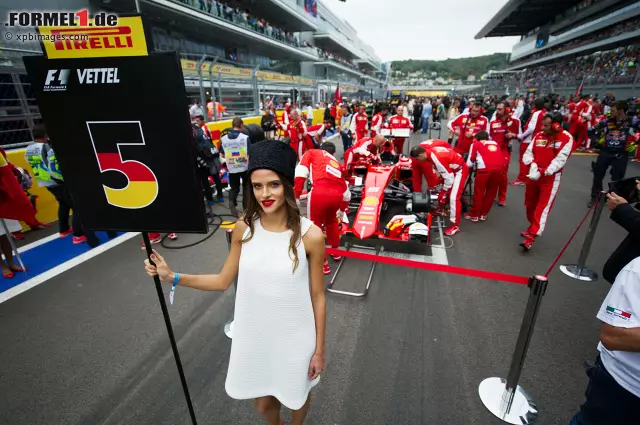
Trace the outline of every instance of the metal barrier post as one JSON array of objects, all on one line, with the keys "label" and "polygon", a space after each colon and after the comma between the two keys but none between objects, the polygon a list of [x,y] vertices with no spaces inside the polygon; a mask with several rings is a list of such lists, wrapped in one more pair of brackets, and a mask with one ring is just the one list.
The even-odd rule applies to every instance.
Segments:
[{"label": "metal barrier post", "polygon": [[[217,78],[218,86],[218,98],[220,103],[222,104],[223,97],[222,95],[221,78],[221,74],[222,73],[218,72],[218,80]],[[216,112],[215,112],[217,116],[217,108],[214,108]],[[222,119],[222,113],[219,118],[220,119]],[[212,91],[214,90],[212,86]]]},{"label": "metal barrier post", "polygon": [[[199,89],[202,108],[206,111],[206,106],[207,106],[205,93],[203,85],[202,72],[202,66],[206,58],[206,55],[203,55],[199,61],[197,63],[198,71]],[[205,112],[205,116],[206,118],[206,114]]]},{"label": "metal barrier post", "polygon": [[588,282],[592,282],[598,279],[598,275],[597,272],[585,267],[586,262],[597,228],[605,203],[604,194],[602,191],[597,200],[597,204],[592,217],[581,251],[577,264],[562,265],[558,268],[566,275],[575,279]]},{"label": "metal barrier post", "polygon": [[260,115],[261,111],[260,110],[260,103],[258,83],[258,74],[259,66],[256,66],[253,70],[252,76],[253,94],[253,101],[254,105],[253,110],[254,114],[259,115]]},{"label": "metal barrier post", "polygon": [[[234,318],[232,317],[229,321],[225,322],[224,331],[227,337],[231,339],[233,338],[233,326]],[[231,250],[232,237],[233,229],[227,229],[226,234],[226,238],[229,251]],[[237,293],[237,276],[234,280],[234,300],[235,302],[235,297]]]},{"label": "metal barrier post", "polygon": [[213,69],[219,58],[215,57],[209,68],[209,84],[211,92],[211,100],[213,104],[213,121],[217,121],[217,112],[216,97],[213,80]]},{"label": "metal barrier post", "polygon": [[546,291],[548,284],[547,278],[542,276],[536,276],[531,278],[528,285],[530,292],[512,360],[506,380],[498,377],[493,377],[483,380],[479,386],[479,395],[486,408],[498,418],[510,424],[524,425],[533,423],[537,417],[538,411],[537,406],[526,391],[518,385],[540,307],[542,299]]}]

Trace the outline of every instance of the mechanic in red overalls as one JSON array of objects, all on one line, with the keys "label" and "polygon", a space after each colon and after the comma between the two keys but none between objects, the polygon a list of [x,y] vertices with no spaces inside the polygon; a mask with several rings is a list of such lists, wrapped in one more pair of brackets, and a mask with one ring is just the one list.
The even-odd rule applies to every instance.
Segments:
[{"label": "mechanic in red overalls", "polygon": [[356,141],[367,137],[369,121],[367,114],[366,114],[364,105],[360,105],[358,108],[358,113],[354,114],[351,120],[350,130],[352,134],[356,136]]},{"label": "mechanic in red overalls", "polygon": [[383,106],[380,112],[374,115],[371,122],[371,128],[370,137],[373,138],[379,133],[382,128],[386,128],[387,123],[386,122],[386,118],[388,114],[388,106]]},{"label": "mechanic in red overalls", "polygon": [[[422,192],[422,177],[424,176],[427,182],[427,187],[432,188],[437,186],[441,183],[441,179],[440,175],[436,173],[431,162],[425,161],[420,161],[415,158],[412,158],[412,168],[413,192]],[[420,143],[419,145],[426,150],[427,156],[431,148],[438,146],[451,148],[448,141],[437,139],[431,139]]]},{"label": "mechanic in red overalls", "polygon": [[488,131],[489,125],[489,119],[483,116],[484,109],[482,107],[480,103],[472,105],[468,113],[460,114],[448,123],[448,127],[450,131],[458,135],[458,139],[454,147],[455,152],[462,154],[467,154],[474,139],[475,134],[481,131]]},{"label": "mechanic in red overalls", "polygon": [[526,215],[531,226],[521,234],[525,239],[520,245],[527,250],[530,250],[536,238],[543,233],[550,212],[559,189],[562,170],[572,151],[573,143],[573,138],[568,132],[563,130],[562,123],[562,115],[558,113],[545,116],[543,120],[542,131],[537,134],[527,148],[523,156],[523,161],[530,169],[526,185],[525,198]]},{"label": "mechanic in red overalls", "polygon": [[532,140],[541,130],[543,123],[543,118],[547,113],[544,107],[544,98],[538,98],[534,100],[534,108],[524,130],[519,137],[521,140],[519,155],[520,161],[520,165],[518,177],[509,184],[523,186],[527,181],[527,175],[529,172],[529,168],[523,161],[524,152],[526,151]]},{"label": "mechanic in red overalls", "polygon": [[439,205],[444,205],[448,199],[450,208],[450,219],[452,224],[444,231],[447,236],[452,236],[460,231],[460,227],[461,211],[462,207],[461,198],[465,185],[469,175],[469,170],[462,156],[449,147],[439,146],[433,147],[428,151],[423,147],[419,145],[412,148],[410,152],[411,158],[421,162],[428,162],[435,167],[436,172],[444,179],[443,187],[438,198]]},{"label": "mechanic in red overalls", "polygon": [[595,114],[592,100],[590,99],[590,95],[584,95],[581,100],[576,106],[576,113],[578,120],[576,124],[576,134],[572,135],[575,137],[577,147],[584,147],[588,152],[592,152],[590,147],[591,141],[588,135],[588,129],[594,125],[593,120]]},{"label": "mechanic in red overalls", "polygon": [[[308,179],[312,180],[313,187],[307,197],[307,216],[319,227],[325,229],[328,245],[334,248],[338,248],[340,239],[337,215],[348,207],[351,195],[345,180],[346,175],[343,167],[334,156],[336,148],[332,142],[325,142],[320,148],[307,151],[303,156],[295,171],[294,188],[296,199],[300,199],[304,185]],[[331,272],[325,253],[325,259],[323,271],[325,275]],[[337,256],[332,256],[338,262],[341,258]]]},{"label": "mechanic in red overalls", "polygon": [[467,165],[470,169],[476,166],[476,172],[471,211],[464,217],[473,222],[485,221],[495,200],[496,196],[501,185],[506,179],[506,173],[508,165],[508,157],[504,154],[499,143],[493,140],[488,140],[489,136],[487,132],[482,131],[476,134],[475,140],[471,147],[467,161]]},{"label": "mechanic in red overalls", "polygon": [[[393,130],[394,129],[414,129],[413,125],[408,118],[403,116],[403,106],[398,106],[396,110],[397,114],[391,117],[389,124],[389,128]],[[395,151],[399,154],[403,154],[403,149],[406,138],[402,137],[398,137],[393,139],[393,144]]]},{"label": "mechanic in red overalls", "polygon": [[349,171],[349,165],[362,159],[373,159],[378,157],[380,150],[386,139],[384,136],[378,135],[373,138],[364,138],[359,140],[350,148],[344,153],[345,168]]},{"label": "mechanic in red overalls", "polygon": [[286,131],[290,140],[289,145],[298,154],[298,160],[299,162],[306,151],[314,148],[313,141],[310,137],[307,137],[307,128],[305,122],[300,119],[298,112],[294,110],[290,114],[290,121],[287,127],[281,124],[282,128]]},{"label": "mechanic in red overalls", "polygon": [[504,175],[504,178],[500,185],[498,193],[498,206],[505,206],[508,187],[508,170],[510,162],[512,146],[511,147],[512,140],[517,139],[521,131],[521,125],[520,120],[511,116],[512,110],[507,101],[496,104],[496,114],[495,119],[490,122],[489,129],[489,133],[490,139],[496,141],[507,160],[507,171]]}]

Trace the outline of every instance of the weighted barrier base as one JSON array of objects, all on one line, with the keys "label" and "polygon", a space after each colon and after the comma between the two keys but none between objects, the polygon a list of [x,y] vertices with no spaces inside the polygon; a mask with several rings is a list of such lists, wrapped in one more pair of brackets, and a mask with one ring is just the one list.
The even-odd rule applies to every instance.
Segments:
[{"label": "weighted barrier base", "polygon": [[570,265],[561,265],[559,268],[564,274],[572,278],[583,281],[590,282],[596,281],[598,278],[598,274],[594,271],[584,267],[582,269],[577,265],[574,264]]},{"label": "weighted barrier base", "polygon": [[227,337],[231,339],[233,338],[233,325],[234,323],[232,319],[231,321],[227,322],[224,327],[224,331]]},{"label": "weighted barrier base", "polygon": [[505,412],[506,407],[506,403],[504,399],[505,395],[506,380],[502,378],[492,377],[482,381],[479,387],[479,395],[486,408],[497,417],[507,423],[511,424],[524,425],[531,424],[536,420],[538,413],[537,407],[525,390],[518,386],[515,391],[511,408],[509,412]]}]

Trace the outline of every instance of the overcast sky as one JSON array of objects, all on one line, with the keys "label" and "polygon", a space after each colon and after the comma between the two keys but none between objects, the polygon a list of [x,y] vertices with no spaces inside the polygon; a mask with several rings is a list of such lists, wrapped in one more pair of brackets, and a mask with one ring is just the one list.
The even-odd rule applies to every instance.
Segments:
[{"label": "overcast sky", "polygon": [[453,58],[477,56],[499,52],[511,52],[513,45],[520,39],[516,37],[490,38],[475,41],[474,37],[487,22],[506,4],[508,0],[348,0],[344,3],[338,0],[321,0],[338,16],[344,19],[357,30],[359,37],[374,48],[379,57],[384,61],[411,59],[428,59],[437,60]]}]

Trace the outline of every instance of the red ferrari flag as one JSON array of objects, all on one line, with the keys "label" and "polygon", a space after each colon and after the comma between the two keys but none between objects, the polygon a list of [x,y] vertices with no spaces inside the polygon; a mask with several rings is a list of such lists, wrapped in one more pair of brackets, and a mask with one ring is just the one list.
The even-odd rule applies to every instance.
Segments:
[{"label": "red ferrari flag", "polygon": [[584,79],[583,79],[577,89],[574,95],[576,97],[582,96],[581,95],[581,94],[583,87],[584,83]]},{"label": "red ferrari flag", "polygon": [[338,102],[336,103],[341,103],[342,101],[342,97],[340,87],[338,82],[338,84],[336,90],[334,94],[334,101]]},{"label": "red ferrari flag", "polygon": [[36,213],[28,198],[20,186],[16,177],[13,172],[12,167],[7,161],[4,155],[0,155],[0,218],[14,219],[29,222],[34,222]]}]

